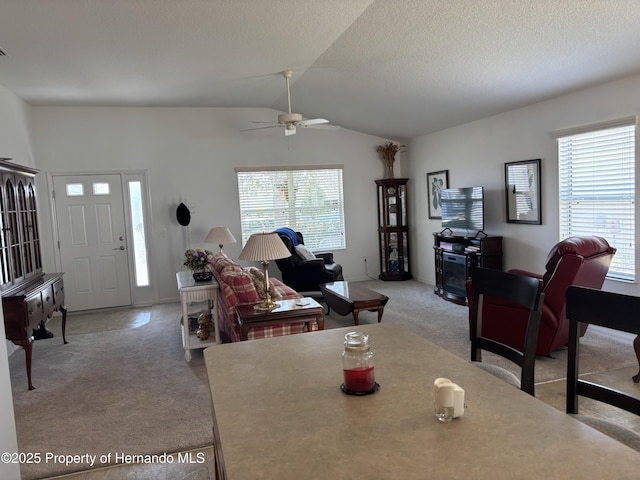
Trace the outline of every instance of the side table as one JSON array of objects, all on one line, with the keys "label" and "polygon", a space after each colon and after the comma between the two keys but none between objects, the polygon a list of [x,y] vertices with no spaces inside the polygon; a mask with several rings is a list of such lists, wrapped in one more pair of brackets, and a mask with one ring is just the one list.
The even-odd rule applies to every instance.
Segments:
[{"label": "side table", "polygon": [[240,305],[236,306],[241,340],[247,340],[249,331],[252,327],[276,325],[299,322],[306,322],[308,331],[311,331],[311,323],[314,319],[318,324],[318,329],[323,331],[324,327],[323,307],[312,298],[308,297],[293,299],[286,300],[276,299],[275,301],[280,306],[270,311],[258,310],[252,305]]},{"label": "side table", "polygon": [[[221,344],[217,312],[217,298],[219,286],[215,280],[204,282],[195,282],[191,271],[181,271],[176,273],[177,282],[182,306],[182,339],[186,362],[192,361],[191,349],[201,349],[213,345]],[[214,332],[214,339],[200,340],[197,336],[195,332],[189,333],[189,327],[188,308],[191,303],[207,301],[207,310],[212,315]]]}]

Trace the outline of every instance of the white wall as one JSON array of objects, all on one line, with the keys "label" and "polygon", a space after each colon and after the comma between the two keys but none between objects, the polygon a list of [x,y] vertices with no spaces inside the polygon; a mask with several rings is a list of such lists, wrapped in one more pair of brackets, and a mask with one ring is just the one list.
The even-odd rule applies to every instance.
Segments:
[{"label": "white wall", "polygon": [[[151,194],[153,228],[150,261],[152,278],[156,280],[156,301],[177,300],[175,272],[181,268],[186,242],[186,230],[176,222],[175,211],[180,202],[195,203],[190,227],[193,247],[217,248],[202,243],[210,228],[217,225],[228,226],[237,239],[241,239],[237,184],[234,167],[247,166],[326,165],[344,164],[345,213],[347,250],[334,251],[336,261],[342,264],[345,277],[350,280],[366,279],[363,256],[368,256],[368,275],[377,277],[379,270],[377,243],[377,207],[375,179],[384,177],[384,164],[375,148],[388,140],[344,129],[336,131],[300,130],[295,136],[285,137],[280,128],[245,132],[239,130],[252,127],[251,121],[272,121],[278,112],[268,109],[224,108],[131,108],[81,107],[33,107],[34,153],[39,170],[39,203],[41,212],[50,212],[49,193],[43,180],[47,174],[61,173],[147,170]],[[53,271],[54,242],[51,235],[44,232],[52,232],[50,215],[41,215],[45,270]],[[228,255],[236,259],[243,245],[237,244],[224,246]],[[279,277],[277,267],[273,264],[271,273]],[[401,162],[397,162],[396,169],[399,177]]]},{"label": "white wall", "polygon": [[[409,176],[413,179],[412,222],[414,274],[419,280],[433,284],[435,280],[432,233],[441,230],[440,220],[429,220],[426,208],[426,172],[449,169],[450,187],[481,185],[485,187],[485,232],[490,235],[503,236],[504,269],[517,268],[543,273],[546,257],[552,246],[559,241],[557,144],[550,132],[564,128],[590,124],[640,113],[640,76],[636,76],[566,95],[551,100],[414,139],[410,143]],[[542,225],[506,224],[504,188],[504,162],[541,158],[542,182]],[[603,289],[636,295],[640,295],[637,282],[632,284],[607,280]],[[636,264],[636,273],[640,276],[640,270]],[[636,221],[636,229],[640,228],[640,222]],[[640,169],[636,173],[640,178]]]},{"label": "white wall", "polygon": [[[28,123],[29,117],[29,109],[27,105],[7,90],[0,86],[0,157],[12,158],[17,163],[33,167],[33,158],[31,153],[30,136]],[[17,452],[17,443],[11,385],[9,372],[7,346],[5,339],[4,319],[0,308],[0,369],[0,452]],[[0,462],[0,478],[20,479],[20,465]],[[17,351],[17,355],[23,354]]]}]

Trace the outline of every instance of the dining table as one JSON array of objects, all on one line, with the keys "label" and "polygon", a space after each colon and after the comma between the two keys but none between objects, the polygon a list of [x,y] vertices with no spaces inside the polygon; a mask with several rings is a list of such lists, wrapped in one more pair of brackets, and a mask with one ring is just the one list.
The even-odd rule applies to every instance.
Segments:
[{"label": "dining table", "polygon": [[[640,478],[640,455],[635,451],[440,347],[396,322],[340,328],[208,347],[204,355],[211,395],[216,478],[221,480],[404,479],[488,479],[632,479]],[[369,395],[349,395],[342,391],[343,376],[342,357],[345,334],[352,331],[366,332],[374,355],[374,372],[379,388]],[[448,422],[439,422],[434,413],[434,379],[446,377],[464,389],[464,414]]]}]

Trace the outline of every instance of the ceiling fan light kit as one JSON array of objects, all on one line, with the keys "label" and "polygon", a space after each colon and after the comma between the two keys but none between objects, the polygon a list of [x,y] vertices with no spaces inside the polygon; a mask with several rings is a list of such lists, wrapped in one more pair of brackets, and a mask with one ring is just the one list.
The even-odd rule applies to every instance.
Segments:
[{"label": "ceiling fan light kit", "polygon": [[286,81],[288,106],[288,112],[286,113],[278,114],[278,123],[264,122],[251,122],[254,123],[267,124],[272,123],[268,126],[254,128],[241,131],[248,131],[278,127],[284,127],[285,136],[295,135],[297,127],[308,128],[323,128],[336,129],[341,128],[338,126],[330,125],[328,120],[321,118],[303,120],[302,114],[296,113],[292,113],[291,109],[290,86],[290,80],[293,74],[292,70],[286,70],[282,72],[282,74]]}]

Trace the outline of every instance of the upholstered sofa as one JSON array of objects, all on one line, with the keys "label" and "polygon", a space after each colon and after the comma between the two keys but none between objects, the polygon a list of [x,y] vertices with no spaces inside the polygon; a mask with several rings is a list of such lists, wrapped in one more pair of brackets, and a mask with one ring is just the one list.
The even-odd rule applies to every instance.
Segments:
[{"label": "upholstered sofa", "polygon": [[[222,341],[226,343],[240,341],[240,334],[235,307],[241,304],[255,304],[261,301],[264,295],[264,276],[261,270],[254,267],[244,268],[222,253],[216,253],[209,262],[209,269],[214,275],[219,285],[217,308],[218,320]],[[279,325],[265,326],[258,326],[251,329],[248,334],[248,339],[258,339],[304,332],[308,329],[303,321]],[[300,298],[300,294],[277,279],[270,277],[271,293],[272,300]],[[317,330],[318,326],[316,322],[311,322],[311,330]]]},{"label": "upholstered sofa", "polygon": [[[515,269],[509,272],[541,279],[543,283],[544,302],[540,324],[536,352],[537,356],[546,356],[568,344],[568,329],[569,323],[566,317],[565,297],[568,286],[573,285],[601,289],[616,249],[610,246],[606,239],[596,236],[574,236],[557,243],[551,250],[547,257],[544,275]],[[522,349],[527,324],[528,312],[511,304],[492,299],[485,299],[482,323],[483,335],[518,349]],[[466,287],[469,304],[470,321],[475,301],[470,281],[467,281]],[[580,329],[580,336],[585,334],[586,324]]]}]

